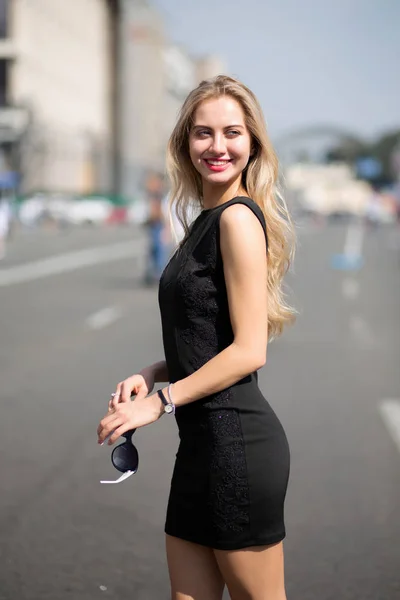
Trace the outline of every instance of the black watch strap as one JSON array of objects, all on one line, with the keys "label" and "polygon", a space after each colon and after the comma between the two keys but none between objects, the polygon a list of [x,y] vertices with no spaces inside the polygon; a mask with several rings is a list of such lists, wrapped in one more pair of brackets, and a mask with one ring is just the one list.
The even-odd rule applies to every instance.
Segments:
[{"label": "black watch strap", "polygon": [[165,395],[161,389],[157,391],[157,393],[162,403],[163,403],[165,412],[170,413],[168,414],[175,412],[175,408],[172,402],[169,402],[165,396]]}]

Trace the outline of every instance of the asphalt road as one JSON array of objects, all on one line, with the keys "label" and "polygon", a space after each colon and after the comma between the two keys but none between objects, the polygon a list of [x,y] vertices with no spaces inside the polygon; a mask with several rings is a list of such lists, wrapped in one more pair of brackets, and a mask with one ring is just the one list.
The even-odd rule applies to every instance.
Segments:
[{"label": "asphalt road", "polygon": [[[129,229],[75,230],[65,234],[49,231],[15,237],[6,259],[0,263],[0,448],[1,462],[0,529],[0,600],[92,600],[101,599],[168,600],[169,594],[164,548],[163,525],[170,477],[177,445],[175,420],[168,417],[134,434],[141,458],[138,474],[119,486],[101,486],[98,480],[117,476],[109,461],[110,449],[96,444],[96,428],[117,381],[162,357],[160,326],[155,290],[140,287],[143,240],[139,232]],[[347,234],[345,225],[316,228],[306,226],[300,235],[300,245],[290,283],[299,315],[296,325],[269,348],[267,364],[260,374],[260,384],[285,426],[291,446],[292,470],[286,508],[287,536],[285,543],[288,600],[394,600],[400,598],[400,449],[382,416],[381,405],[386,398],[400,402],[400,263],[383,230],[366,234],[362,247],[364,266],[360,271],[344,272],[331,269],[331,256],[343,250]],[[107,260],[99,250],[132,241],[137,244]],[[83,266],[75,252],[95,248],[92,261]],[[40,271],[41,261],[53,257],[53,272]]]}]

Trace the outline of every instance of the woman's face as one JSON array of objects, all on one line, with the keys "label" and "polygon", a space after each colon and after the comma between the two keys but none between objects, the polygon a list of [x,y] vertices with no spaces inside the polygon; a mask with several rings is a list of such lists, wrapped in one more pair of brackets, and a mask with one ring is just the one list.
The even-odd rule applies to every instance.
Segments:
[{"label": "woman's face", "polygon": [[237,180],[241,181],[241,175],[249,160],[251,148],[251,137],[245,123],[245,118],[241,105],[230,96],[223,96],[218,98],[205,101],[199,105],[194,116],[194,121],[189,138],[189,144],[190,156],[194,166],[202,177],[203,183],[218,185],[229,185]]}]

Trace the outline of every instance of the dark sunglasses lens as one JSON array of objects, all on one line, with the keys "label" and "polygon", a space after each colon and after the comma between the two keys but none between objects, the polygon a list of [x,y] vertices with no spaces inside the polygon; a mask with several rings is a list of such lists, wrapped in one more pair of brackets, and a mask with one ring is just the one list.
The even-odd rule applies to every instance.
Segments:
[{"label": "dark sunglasses lens", "polygon": [[129,470],[136,472],[138,468],[139,459],[138,454],[137,448],[130,443],[125,443],[113,449],[112,458],[112,462],[115,467],[120,471],[125,472]]}]

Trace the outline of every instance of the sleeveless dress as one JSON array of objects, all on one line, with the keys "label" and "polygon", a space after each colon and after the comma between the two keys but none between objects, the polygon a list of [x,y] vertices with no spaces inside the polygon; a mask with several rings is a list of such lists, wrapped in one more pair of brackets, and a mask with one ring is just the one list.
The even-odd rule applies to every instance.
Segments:
[{"label": "sleeveless dress", "polygon": [[[287,438],[280,422],[258,387],[257,373],[253,372],[232,386],[210,396],[176,408],[176,419],[179,431],[180,442],[172,478],[165,527],[166,534],[216,549],[227,550],[277,543],[285,537],[284,506],[290,467],[290,456]],[[233,337],[219,241],[219,223],[222,212],[229,206],[239,203],[247,206],[258,218],[267,238],[267,231],[263,213],[256,203],[246,197],[237,197],[215,208],[202,211],[191,227],[188,237],[170,260],[160,279],[159,298],[164,349],[170,382],[174,382],[190,375],[232,343]]]}]

